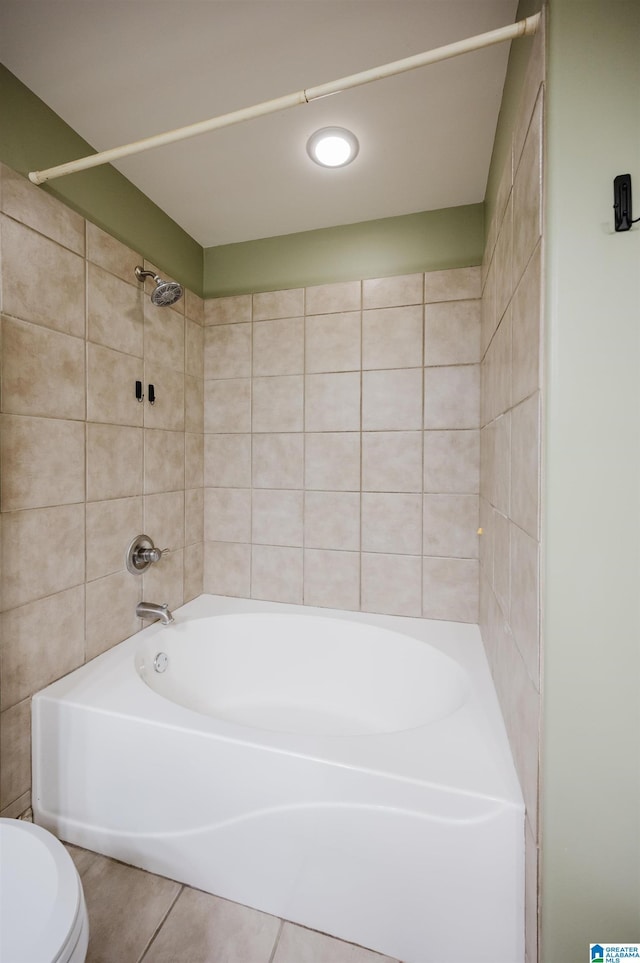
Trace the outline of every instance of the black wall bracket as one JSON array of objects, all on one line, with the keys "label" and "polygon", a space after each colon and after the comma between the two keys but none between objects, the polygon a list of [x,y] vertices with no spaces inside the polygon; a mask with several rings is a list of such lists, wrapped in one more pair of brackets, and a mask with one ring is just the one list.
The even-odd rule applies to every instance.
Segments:
[{"label": "black wall bracket", "polygon": [[615,231],[620,232],[630,230],[633,222],[632,207],[631,174],[622,174],[615,177],[613,182],[614,190],[614,207]]}]

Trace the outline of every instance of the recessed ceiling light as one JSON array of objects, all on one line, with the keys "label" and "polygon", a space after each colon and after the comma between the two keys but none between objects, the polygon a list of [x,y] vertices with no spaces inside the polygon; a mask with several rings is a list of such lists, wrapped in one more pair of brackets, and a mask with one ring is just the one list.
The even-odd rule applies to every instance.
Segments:
[{"label": "recessed ceiling light", "polygon": [[332,168],[345,166],[355,159],[359,149],[359,142],[353,133],[346,129],[338,127],[325,127],[312,134],[307,143],[307,151],[312,160],[319,165]]}]

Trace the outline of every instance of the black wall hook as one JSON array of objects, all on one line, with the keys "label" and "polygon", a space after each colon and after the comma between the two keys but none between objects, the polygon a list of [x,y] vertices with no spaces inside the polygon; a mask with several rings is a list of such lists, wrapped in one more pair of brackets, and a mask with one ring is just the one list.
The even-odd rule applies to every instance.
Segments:
[{"label": "black wall hook", "polygon": [[613,183],[614,187],[614,208],[615,232],[629,231],[633,223],[632,210],[631,174],[622,174],[616,176]]},{"label": "black wall hook", "polygon": [[144,398],[142,387],[142,381],[136,379],[135,386],[135,395],[138,402],[142,402]]},{"label": "black wall hook", "polygon": [[155,388],[153,384],[148,384],[148,398],[151,405],[155,405]]}]

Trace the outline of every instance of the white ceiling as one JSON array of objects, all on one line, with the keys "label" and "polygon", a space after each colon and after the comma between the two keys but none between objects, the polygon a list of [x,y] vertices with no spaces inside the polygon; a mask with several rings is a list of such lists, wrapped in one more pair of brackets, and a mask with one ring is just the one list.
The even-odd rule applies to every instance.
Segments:
[{"label": "white ceiling", "polygon": [[[0,58],[7,67],[98,151],[258,103],[502,26],[514,21],[518,0],[0,0]],[[484,50],[126,159],[114,165],[204,247],[483,201],[509,49],[508,43]],[[332,124],[352,129],[361,143],[357,160],[347,168],[329,171],[311,163],[304,147],[312,131]]]}]

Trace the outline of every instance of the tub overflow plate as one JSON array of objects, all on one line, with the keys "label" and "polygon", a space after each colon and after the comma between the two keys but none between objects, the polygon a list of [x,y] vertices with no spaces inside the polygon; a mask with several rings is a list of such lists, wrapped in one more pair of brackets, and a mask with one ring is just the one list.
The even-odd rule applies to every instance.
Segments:
[{"label": "tub overflow plate", "polygon": [[168,657],[165,652],[160,652],[156,654],[154,659],[153,664],[155,671],[159,673],[163,673],[167,669],[169,661]]}]

